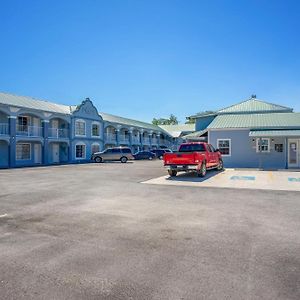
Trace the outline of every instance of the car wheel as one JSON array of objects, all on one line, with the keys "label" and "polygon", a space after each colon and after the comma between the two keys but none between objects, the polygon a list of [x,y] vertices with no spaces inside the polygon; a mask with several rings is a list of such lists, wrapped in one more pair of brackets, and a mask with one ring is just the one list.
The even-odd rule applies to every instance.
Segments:
[{"label": "car wheel", "polygon": [[168,172],[169,176],[174,177],[177,175],[177,171],[175,170],[168,170]]},{"label": "car wheel", "polygon": [[101,163],[103,161],[102,157],[98,156],[96,157],[95,157],[94,161],[97,163]]},{"label": "car wheel", "polygon": [[151,156],[150,155],[148,159],[151,160],[154,158]]},{"label": "car wheel", "polygon": [[200,169],[197,173],[197,176],[200,177],[205,177],[207,171],[206,167],[206,163],[204,162],[203,162]]},{"label": "car wheel", "polygon": [[223,162],[221,158],[219,161],[219,162],[217,170],[220,171],[222,171],[224,168]]},{"label": "car wheel", "polygon": [[126,163],[128,159],[126,158],[128,157],[121,157],[121,160],[120,158],[121,163]]}]

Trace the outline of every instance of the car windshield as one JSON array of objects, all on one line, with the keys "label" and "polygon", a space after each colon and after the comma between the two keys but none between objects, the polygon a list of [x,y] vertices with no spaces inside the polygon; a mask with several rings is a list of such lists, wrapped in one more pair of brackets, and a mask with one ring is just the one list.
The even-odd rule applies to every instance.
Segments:
[{"label": "car windshield", "polygon": [[196,152],[194,151],[201,152],[205,152],[205,148],[203,144],[189,144],[185,145],[182,145],[179,150],[179,152]]}]

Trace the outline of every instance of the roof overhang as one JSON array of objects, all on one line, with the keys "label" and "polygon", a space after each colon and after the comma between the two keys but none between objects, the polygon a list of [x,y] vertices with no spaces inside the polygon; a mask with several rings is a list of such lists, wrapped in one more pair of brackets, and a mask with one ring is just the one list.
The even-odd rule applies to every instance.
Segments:
[{"label": "roof overhang", "polygon": [[249,136],[252,137],[300,137],[300,129],[294,129],[296,130],[291,129],[293,130],[252,130],[249,132]]}]

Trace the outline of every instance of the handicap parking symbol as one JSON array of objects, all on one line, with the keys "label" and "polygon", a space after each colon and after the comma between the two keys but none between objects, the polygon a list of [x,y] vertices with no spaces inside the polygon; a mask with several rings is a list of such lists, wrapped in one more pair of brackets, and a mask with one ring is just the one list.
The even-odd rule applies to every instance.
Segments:
[{"label": "handicap parking symbol", "polygon": [[300,182],[300,178],[296,178],[290,177],[288,179],[289,182]]},{"label": "handicap parking symbol", "polygon": [[232,180],[249,180],[253,181],[255,180],[255,176],[233,176],[229,178]]}]

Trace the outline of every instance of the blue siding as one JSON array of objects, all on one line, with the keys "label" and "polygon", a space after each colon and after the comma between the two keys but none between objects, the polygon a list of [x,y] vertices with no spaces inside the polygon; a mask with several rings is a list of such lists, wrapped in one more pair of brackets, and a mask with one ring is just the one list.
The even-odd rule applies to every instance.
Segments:
[{"label": "blue siding", "polygon": [[10,165],[8,164],[9,158],[9,148],[8,143],[9,142],[0,140],[0,168],[6,168]]},{"label": "blue siding", "polygon": [[196,119],[196,122],[195,127],[196,131],[200,131],[206,129],[210,123],[214,120],[215,116],[207,116],[205,117],[201,117]]},{"label": "blue siding", "polygon": [[[274,138],[274,142],[270,141],[270,152],[264,153],[256,153],[256,140],[253,141],[253,138],[249,137],[250,130],[209,130],[209,141],[214,147],[218,148],[217,139],[231,139],[231,156],[223,156],[223,159],[225,167],[242,168],[259,168],[261,163],[262,168],[269,169],[276,168],[281,169],[286,168],[286,139],[281,137]],[[283,144],[283,152],[275,152],[275,144]]]}]

